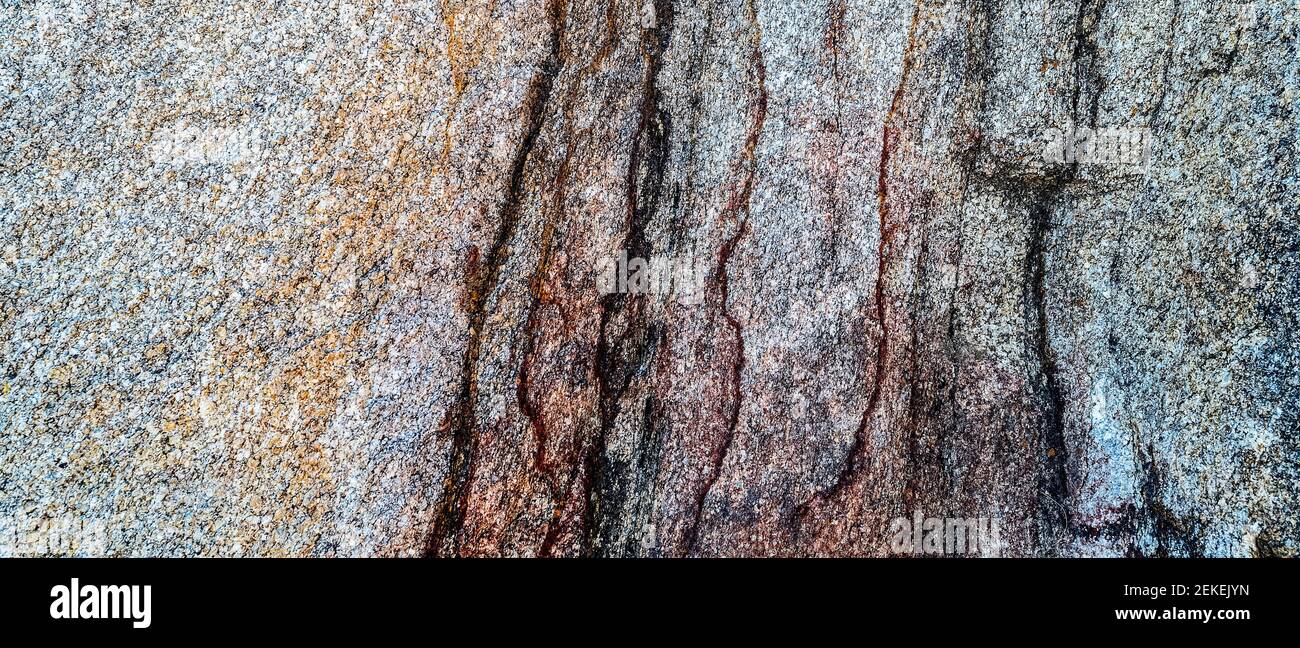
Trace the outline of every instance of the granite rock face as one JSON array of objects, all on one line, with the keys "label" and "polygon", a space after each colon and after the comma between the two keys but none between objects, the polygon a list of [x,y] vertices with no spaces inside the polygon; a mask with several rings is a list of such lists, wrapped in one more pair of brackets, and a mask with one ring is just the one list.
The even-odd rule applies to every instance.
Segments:
[{"label": "granite rock face", "polygon": [[[1294,556],[1300,549],[1300,194],[1297,161],[1300,10],[1288,0],[925,1],[875,0],[521,0],[205,2],[0,2],[0,506],[10,554],[60,519],[98,530],[36,553],[132,555],[738,556],[889,555],[893,520],[996,517],[1003,555]],[[637,284],[639,259],[674,283]]]}]

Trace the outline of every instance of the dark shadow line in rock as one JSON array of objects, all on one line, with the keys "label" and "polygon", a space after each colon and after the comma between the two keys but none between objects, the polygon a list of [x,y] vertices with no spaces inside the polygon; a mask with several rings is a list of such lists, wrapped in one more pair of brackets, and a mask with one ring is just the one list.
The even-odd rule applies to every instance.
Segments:
[{"label": "dark shadow line in rock", "polygon": [[1039,399],[1046,420],[1041,424],[1043,445],[1038,451],[1045,454],[1044,467],[1039,476],[1039,492],[1042,512],[1046,514],[1046,523],[1058,530],[1069,530],[1069,482],[1066,470],[1069,453],[1066,447],[1064,428],[1064,404],[1055,356],[1050,347],[1050,333],[1048,323],[1046,285],[1046,239],[1055,202],[1053,194],[1030,206],[1028,240],[1024,282],[1032,312],[1027,314],[1031,322],[1033,351],[1039,363],[1040,379],[1032,382],[1041,385]]}]

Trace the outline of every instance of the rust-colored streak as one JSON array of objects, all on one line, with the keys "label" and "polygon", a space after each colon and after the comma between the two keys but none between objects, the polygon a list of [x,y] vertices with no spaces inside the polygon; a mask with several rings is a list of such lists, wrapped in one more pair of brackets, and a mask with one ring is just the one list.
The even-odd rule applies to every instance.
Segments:
[{"label": "rust-colored streak", "polygon": [[534,450],[533,468],[549,481],[554,482],[553,470],[547,459],[547,447],[549,439],[541,406],[532,398],[533,388],[533,364],[537,355],[536,338],[540,307],[549,301],[549,294],[546,288],[546,279],[550,265],[554,243],[556,224],[562,214],[565,200],[569,166],[573,154],[574,146],[571,138],[565,157],[559,166],[554,184],[556,191],[551,216],[544,225],[540,245],[538,263],[530,280],[530,304],[522,335],[523,352],[516,384],[516,397],[521,410],[529,422],[536,446]]},{"label": "rust-colored streak", "polygon": [[547,526],[539,552],[539,556],[550,556],[559,532],[559,519],[564,509],[564,495],[573,479],[571,475],[562,489],[555,473],[556,469],[548,459],[547,449],[550,439],[541,407],[532,399],[533,385],[533,375],[532,366],[536,356],[535,340],[539,307],[548,301],[544,283],[550,261],[556,220],[563,211],[568,170],[574,146],[571,138],[564,160],[557,171],[554,215],[544,227],[539,263],[532,280],[532,301],[524,331],[525,347],[519,371],[516,396],[521,410],[528,420],[536,446],[534,451],[533,469],[547,481],[554,502],[552,516]]},{"label": "rust-colored streak", "polygon": [[[445,51],[452,78],[452,96],[449,103],[448,116],[443,129],[443,166],[451,164],[452,144],[451,127],[459,109],[466,90],[469,85],[470,73],[477,64],[482,54],[482,44],[472,39],[467,42],[465,36],[466,26],[457,24],[457,15],[464,10],[452,7],[452,2],[442,0],[441,8],[448,35]],[[489,16],[495,13],[498,2],[494,0],[486,7],[486,12]]]}]

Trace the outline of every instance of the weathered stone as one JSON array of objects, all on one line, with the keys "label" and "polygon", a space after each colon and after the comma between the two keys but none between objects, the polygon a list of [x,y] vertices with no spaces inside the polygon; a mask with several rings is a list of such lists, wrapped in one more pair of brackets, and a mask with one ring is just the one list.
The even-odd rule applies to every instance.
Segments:
[{"label": "weathered stone", "polygon": [[[1006,555],[1295,555],[1300,546],[1299,193],[1296,163],[1297,7],[1282,1],[929,2],[824,0],[332,2],[228,3],[96,1],[7,3],[0,21],[0,333],[0,517],[25,534],[49,520],[77,520],[106,531],[103,546],[50,547],[49,552],[148,555],[882,555],[891,552],[889,525],[897,517],[999,518]],[[602,294],[597,270],[623,254],[701,270],[700,293]],[[1099,153],[1060,144],[1083,129],[1110,129]]]}]

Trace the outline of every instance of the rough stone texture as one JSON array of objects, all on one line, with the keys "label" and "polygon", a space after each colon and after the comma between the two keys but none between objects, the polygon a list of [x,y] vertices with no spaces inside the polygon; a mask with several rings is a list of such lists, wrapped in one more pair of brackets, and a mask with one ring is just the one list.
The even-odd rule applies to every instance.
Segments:
[{"label": "rough stone texture", "polygon": [[[115,555],[885,555],[894,516],[1001,516],[1006,553],[1017,555],[1295,555],[1300,548],[1300,217],[1296,157],[1299,12],[1288,0],[1254,2],[1256,21],[1243,20],[1239,3],[1198,0],[967,1],[655,0],[653,28],[636,0],[3,2],[0,17],[0,517],[97,520],[111,532],[102,552]],[[660,295],[600,294],[593,269],[619,255],[693,257],[708,270],[701,304]],[[1151,158],[1147,166],[1046,162],[1044,134],[1070,124],[1150,130]]]}]

